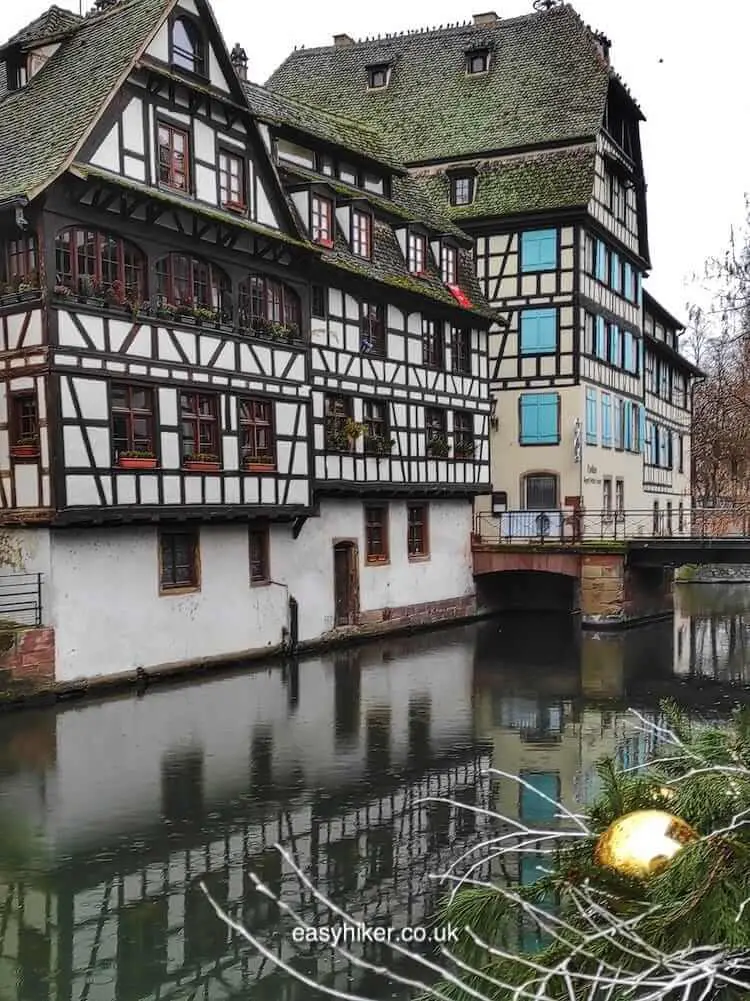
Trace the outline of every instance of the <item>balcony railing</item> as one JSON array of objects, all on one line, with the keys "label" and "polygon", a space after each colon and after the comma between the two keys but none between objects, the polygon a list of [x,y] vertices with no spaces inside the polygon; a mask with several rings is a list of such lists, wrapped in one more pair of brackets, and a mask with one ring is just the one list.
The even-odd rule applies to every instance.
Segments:
[{"label": "balcony railing", "polygon": [[582,542],[608,541],[613,542],[642,538],[667,538],[708,540],[722,538],[750,538],[750,507],[732,508],[675,508],[671,509],[580,511],[574,509],[514,510],[495,514],[481,513],[475,517],[474,544],[546,543],[551,544],[572,544]]},{"label": "balcony railing", "polygon": [[42,574],[13,573],[0,575],[0,631],[10,629],[16,626],[40,626],[42,621]]}]

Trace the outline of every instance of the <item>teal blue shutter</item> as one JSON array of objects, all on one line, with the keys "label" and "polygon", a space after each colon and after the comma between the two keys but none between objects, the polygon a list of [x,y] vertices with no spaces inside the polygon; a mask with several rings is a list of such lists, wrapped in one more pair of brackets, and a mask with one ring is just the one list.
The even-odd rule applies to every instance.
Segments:
[{"label": "teal blue shutter", "polygon": [[645,408],[644,406],[640,406],[639,410],[640,420],[640,451],[644,454],[646,454],[646,431]]},{"label": "teal blue shutter", "polygon": [[641,336],[638,341],[638,362],[636,366],[635,374],[641,374],[645,372],[644,363],[644,340]]},{"label": "teal blue shutter", "polygon": [[621,292],[621,267],[619,255],[614,252],[611,255],[610,280],[612,289],[617,292]]},{"label": "teal blue shutter", "polygon": [[[559,772],[547,772],[533,773],[521,771],[519,776],[531,787],[521,786],[520,817],[521,822],[540,821],[552,821],[560,810],[556,805],[559,800],[560,792]],[[535,790],[549,798],[542,798]]]},{"label": "teal blue shutter", "polygon": [[521,271],[530,272],[546,270],[555,270],[557,266],[557,229],[524,232],[521,237]]},{"label": "teal blue shutter", "polygon": [[606,247],[604,243],[599,240],[596,245],[596,251],[597,255],[596,260],[596,273],[595,277],[602,282],[606,282]]},{"label": "teal blue shutter", "polygon": [[640,274],[636,274],[636,303],[639,308],[642,306],[642,279]]},{"label": "teal blue shutter", "polygon": [[620,346],[620,331],[618,325],[615,324],[611,324],[610,329],[610,359],[611,364],[618,366],[621,364]]},{"label": "teal blue shutter", "polygon": [[558,417],[559,405],[559,399],[558,394],[542,394],[538,397],[539,405],[538,429],[540,442],[550,444],[557,444],[559,440],[559,421]]},{"label": "teal blue shutter", "polygon": [[595,352],[597,357],[601,359],[606,359],[606,330],[605,321],[602,316],[596,316],[596,348]]},{"label": "teal blue shutter", "polygon": [[602,446],[611,446],[612,442],[612,436],[611,419],[612,415],[611,402],[611,396],[607,393],[601,393],[601,400],[602,428]]},{"label": "teal blue shutter", "polygon": [[557,348],[557,309],[530,309],[522,311],[520,321],[521,333],[520,337],[521,343],[520,348],[521,354],[545,354],[554,353]]},{"label": "teal blue shutter", "polygon": [[623,417],[624,427],[624,436],[623,445],[626,450],[632,450],[632,403],[629,401],[624,401],[624,413]]},{"label": "teal blue shutter", "polygon": [[592,445],[597,445],[597,394],[595,389],[587,388],[586,391],[586,443]]},{"label": "teal blue shutter", "polygon": [[633,366],[633,347],[634,345],[632,333],[626,329],[623,333],[623,366],[626,372],[632,372]]},{"label": "teal blue shutter", "polygon": [[624,293],[625,297],[628,301],[633,302],[635,298],[633,281],[634,277],[632,266],[628,262],[624,262]]}]

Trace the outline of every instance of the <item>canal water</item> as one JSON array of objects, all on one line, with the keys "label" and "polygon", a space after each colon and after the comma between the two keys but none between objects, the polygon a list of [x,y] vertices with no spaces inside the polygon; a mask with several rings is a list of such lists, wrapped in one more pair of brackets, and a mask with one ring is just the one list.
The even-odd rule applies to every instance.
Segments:
[{"label": "canal water", "polygon": [[[362,922],[399,928],[425,926],[446,889],[434,877],[489,831],[490,818],[429,797],[441,797],[533,822],[553,823],[553,808],[515,782],[487,773],[493,767],[520,777],[574,809],[596,791],[595,761],[608,754],[627,766],[646,759],[652,743],[628,709],[657,721],[660,699],[671,694],[697,715],[725,714],[736,701],[750,700],[750,585],[682,585],[674,620],[618,635],[579,634],[570,618],[511,617],[409,638],[396,638],[288,666],[274,666],[68,707],[0,716],[0,1001],[214,1001],[314,1001],[323,996],[310,983],[377,999],[415,996],[358,964],[384,961],[396,970],[406,969],[399,957],[370,944],[347,946],[356,959],[347,960],[323,945],[293,942],[291,917],[254,888],[251,873],[311,926],[334,926],[336,920],[310,886]],[[216,916],[199,883],[258,939],[262,951],[231,932]],[[510,879],[535,878],[522,866]],[[281,971],[263,950],[288,967]],[[293,862],[312,885],[298,879]]]}]

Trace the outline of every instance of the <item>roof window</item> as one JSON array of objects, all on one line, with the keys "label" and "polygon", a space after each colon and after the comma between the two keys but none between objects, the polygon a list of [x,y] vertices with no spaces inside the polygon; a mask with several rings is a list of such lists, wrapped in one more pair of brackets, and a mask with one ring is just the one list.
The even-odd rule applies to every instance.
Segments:
[{"label": "roof window", "polygon": [[375,90],[384,89],[388,86],[390,74],[390,65],[385,63],[371,65],[367,67],[367,82],[368,89]]},{"label": "roof window", "polygon": [[470,75],[475,75],[485,73],[489,70],[490,53],[488,48],[474,49],[466,53],[466,72]]}]

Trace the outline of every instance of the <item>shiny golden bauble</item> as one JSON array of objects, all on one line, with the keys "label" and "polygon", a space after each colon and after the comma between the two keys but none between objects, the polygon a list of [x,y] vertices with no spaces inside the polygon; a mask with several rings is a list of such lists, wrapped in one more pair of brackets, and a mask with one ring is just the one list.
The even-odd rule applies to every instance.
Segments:
[{"label": "shiny golden bauble", "polygon": [[697,839],[698,835],[684,820],[662,810],[639,810],[618,818],[600,836],[595,847],[594,861],[623,875],[644,878],[662,871],[685,844]]}]

